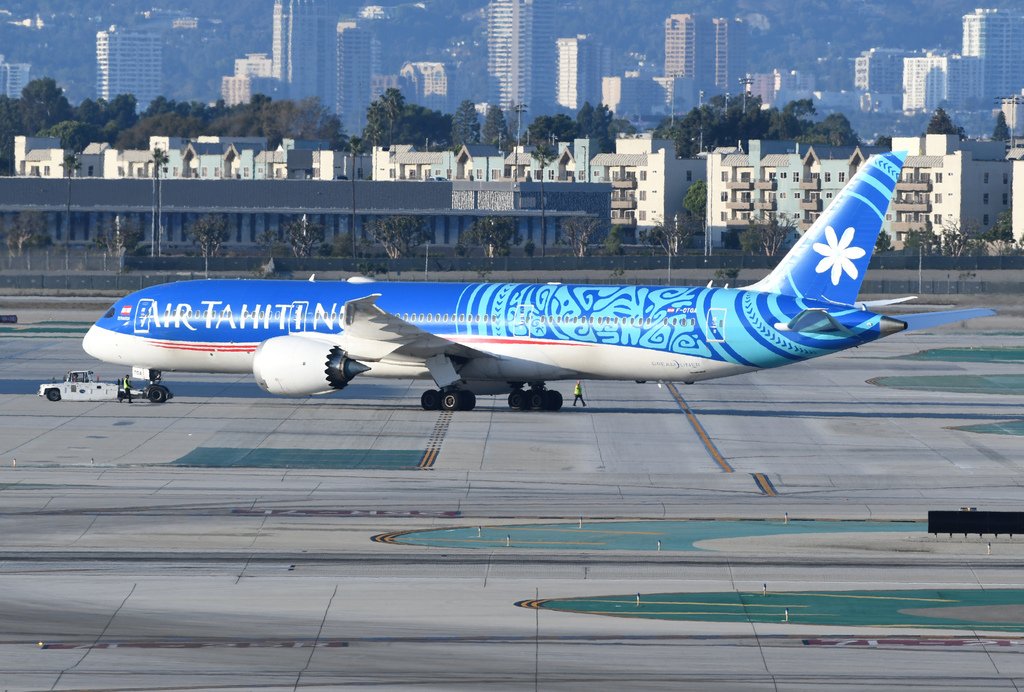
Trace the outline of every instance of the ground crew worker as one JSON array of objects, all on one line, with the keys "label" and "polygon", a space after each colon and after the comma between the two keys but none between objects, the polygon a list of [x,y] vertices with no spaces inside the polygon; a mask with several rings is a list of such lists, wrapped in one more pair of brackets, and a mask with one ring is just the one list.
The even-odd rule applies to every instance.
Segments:
[{"label": "ground crew worker", "polygon": [[131,386],[132,386],[130,375],[126,375],[122,381],[123,397],[127,399],[129,403],[133,403]]},{"label": "ground crew worker", "polygon": [[577,381],[574,388],[574,398],[573,405],[575,408],[577,401],[582,403],[585,408],[587,405],[583,398],[583,393],[580,379]]}]

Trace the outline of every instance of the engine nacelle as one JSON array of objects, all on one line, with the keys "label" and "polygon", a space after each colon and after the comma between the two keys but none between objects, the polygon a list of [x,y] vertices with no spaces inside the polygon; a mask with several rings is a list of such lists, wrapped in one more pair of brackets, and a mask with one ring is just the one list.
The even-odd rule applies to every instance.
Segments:
[{"label": "engine nacelle", "polygon": [[370,367],[350,358],[338,347],[317,340],[295,335],[271,338],[261,343],[254,353],[253,370],[258,385],[269,393],[288,396],[302,396],[328,393],[342,389],[358,374],[368,371]]}]

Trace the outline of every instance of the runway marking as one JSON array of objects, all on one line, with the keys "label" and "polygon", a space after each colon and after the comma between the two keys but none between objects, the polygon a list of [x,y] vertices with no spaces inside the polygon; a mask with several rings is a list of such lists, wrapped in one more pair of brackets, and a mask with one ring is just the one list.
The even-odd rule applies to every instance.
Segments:
[{"label": "runway marking", "polygon": [[763,495],[774,497],[779,495],[777,490],[770,480],[765,474],[759,472],[751,474],[758,488]]},{"label": "runway marking", "polygon": [[676,387],[675,383],[666,383],[666,387],[682,410],[710,456],[716,462],[723,472],[729,473],[733,473],[734,469],[726,460],[717,448],[706,431]]},{"label": "runway marking", "polygon": [[418,466],[420,468],[426,469],[433,468],[438,456],[446,434],[453,416],[453,412],[449,411],[442,411],[429,438],[427,447]]}]

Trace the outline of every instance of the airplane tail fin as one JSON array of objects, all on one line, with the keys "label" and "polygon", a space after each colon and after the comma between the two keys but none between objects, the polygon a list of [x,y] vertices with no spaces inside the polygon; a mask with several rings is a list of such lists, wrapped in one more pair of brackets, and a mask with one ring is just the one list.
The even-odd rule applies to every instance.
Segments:
[{"label": "airplane tail fin", "polygon": [[749,290],[768,292],[853,306],[857,297],[907,152],[893,152],[873,156],[866,162],[767,278],[751,286]]}]

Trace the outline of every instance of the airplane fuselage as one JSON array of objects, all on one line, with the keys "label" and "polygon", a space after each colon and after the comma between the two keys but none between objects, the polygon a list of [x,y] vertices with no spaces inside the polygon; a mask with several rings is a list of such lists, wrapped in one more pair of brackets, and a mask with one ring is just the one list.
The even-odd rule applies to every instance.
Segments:
[{"label": "airplane fuselage", "polygon": [[[377,292],[377,306],[424,331],[496,357],[466,362],[459,374],[468,381],[517,381],[575,379],[697,381],[793,363],[869,342],[880,337],[880,315],[852,308],[842,309],[812,301],[734,289],[678,287],[500,283],[425,283],[216,280],[167,284],[139,291],[117,302],[87,335],[85,349],[104,361],[167,371],[246,373],[253,372],[253,355],[260,344],[274,337],[293,335],[328,343],[344,333],[344,303]],[[827,308],[847,329],[840,334],[792,332],[779,328],[804,310]],[[424,364],[413,359],[396,357],[373,363],[367,377],[430,377]]]}]

